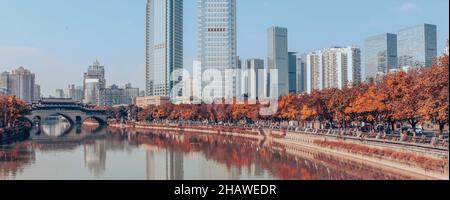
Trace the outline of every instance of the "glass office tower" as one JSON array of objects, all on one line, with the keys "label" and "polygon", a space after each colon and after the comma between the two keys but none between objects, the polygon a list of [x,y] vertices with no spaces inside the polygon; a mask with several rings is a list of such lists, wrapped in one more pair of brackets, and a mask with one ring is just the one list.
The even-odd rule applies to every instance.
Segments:
[{"label": "glass office tower", "polygon": [[398,64],[400,68],[405,67],[410,67],[431,66],[434,60],[437,56],[437,26],[429,24],[423,24],[403,29],[398,32]]},{"label": "glass office tower", "polygon": [[[174,98],[174,97],[182,94],[181,88],[174,88],[182,80],[183,58],[183,0],[147,0],[146,31],[146,92],[148,96],[164,96]],[[170,93],[173,89],[174,94]]]},{"label": "glass office tower", "polygon": [[387,73],[391,70],[398,69],[397,58],[397,34],[386,33],[384,34],[378,35],[366,38],[365,43],[365,70],[364,77],[372,77],[380,73]]},{"label": "glass office tower", "polygon": [[[289,93],[289,67],[288,44],[288,32],[287,28],[279,27],[272,27],[268,29],[268,69],[270,70],[274,69],[278,70],[278,95],[280,96],[285,95]],[[273,83],[269,83],[270,86]],[[272,82],[270,79],[269,82]]]},{"label": "glass office tower", "polygon": [[289,57],[289,75],[288,79],[289,83],[289,93],[297,93],[298,88],[297,81],[297,52],[290,52],[288,53]]},{"label": "glass office tower", "polygon": [[[213,94],[202,94],[203,96],[215,98],[227,97],[231,97],[235,96],[236,92],[235,78],[225,77],[225,73],[226,69],[237,69],[236,28],[236,0],[198,0],[198,21],[199,25],[198,34],[198,56],[201,66],[202,75],[208,77],[217,74],[205,73],[207,71],[214,70],[221,73],[222,77],[221,81],[208,82],[202,81],[202,91],[206,85],[221,91]],[[195,79],[199,79],[202,77],[192,77]]]}]

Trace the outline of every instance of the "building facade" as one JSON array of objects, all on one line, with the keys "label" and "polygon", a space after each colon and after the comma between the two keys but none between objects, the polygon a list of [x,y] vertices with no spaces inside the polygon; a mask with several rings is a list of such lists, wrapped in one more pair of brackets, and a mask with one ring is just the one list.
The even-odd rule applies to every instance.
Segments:
[{"label": "building facade", "polygon": [[34,88],[33,101],[39,101],[41,98],[41,89],[40,85],[36,84],[35,83]]},{"label": "building facade", "polygon": [[84,96],[83,103],[90,104],[94,104],[99,105],[100,95],[100,90],[106,88],[105,71],[105,69],[103,65],[102,67],[97,59],[93,64],[94,65],[89,66],[88,70],[84,75],[84,86],[83,84]]},{"label": "building facade", "polygon": [[315,90],[321,90],[329,88],[335,88],[342,89],[345,85],[350,86],[361,82],[361,51],[359,48],[348,46],[350,47],[334,47],[310,53],[306,55],[306,92],[310,93]]},{"label": "building facade", "polygon": [[171,102],[169,97],[159,96],[146,96],[144,97],[137,97],[136,100],[136,106],[140,107],[141,108],[146,108],[149,106],[159,106],[164,105]]},{"label": "building facade", "polygon": [[125,93],[124,89],[120,88],[116,85],[112,85],[111,87],[105,88],[100,89],[100,96],[99,105],[102,106],[113,106],[120,105],[124,104],[125,100]]},{"label": "building facade", "polygon": [[55,92],[55,98],[65,98],[66,97],[63,89],[56,89]]},{"label": "building facade", "polygon": [[398,69],[397,46],[397,34],[386,33],[379,35],[373,36],[365,39],[365,51],[364,56],[365,60],[364,65],[364,78],[374,77],[378,74],[383,74],[387,73],[392,70]]},{"label": "building facade", "polygon": [[7,94],[9,93],[8,88],[9,88],[8,84],[9,80],[9,72],[6,71],[0,74],[0,93]]},{"label": "building facade", "polygon": [[[148,96],[158,95],[159,96],[167,96],[172,98],[181,94],[182,93],[181,88],[175,88],[182,80],[183,58],[183,0],[147,0],[146,29],[146,92]],[[171,93],[173,89],[174,94]]]},{"label": "building facade", "polygon": [[[278,86],[278,96],[285,95],[289,93],[289,67],[288,44],[288,31],[286,28],[278,27],[272,27],[268,29],[268,58],[267,62],[269,70],[278,70],[277,84]],[[269,79],[269,86],[273,85],[274,80]]]},{"label": "building facade", "polygon": [[322,51],[323,77],[323,85],[324,89],[329,88],[335,88],[342,89],[346,85],[350,86],[355,83],[359,83],[361,80],[361,52],[358,48],[352,47],[331,47],[333,48],[326,49]]},{"label": "building facade", "polygon": [[302,93],[306,92],[307,88],[306,89],[307,83],[307,55],[305,54],[303,55],[302,55],[298,58],[296,63],[297,65],[296,81],[297,87],[297,93]]},{"label": "building facade", "polygon": [[139,88],[137,88],[133,87],[131,83],[129,83],[125,85],[124,90],[124,100],[123,104],[125,104],[129,105],[134,104],[135,101],[138,96],[139,98],[139,92],[140,94]]},{"label": "building facade", "polygon": [[[200,65],[202,77],[211,77],[216,79],[217,81],[202,80],[201,86],[202,90],[207,86],[213,89],[213,94],[206,94],[202,93],[201,95],[207,98],[216,98],[231,97],[235,96],[236,92],[235,76],[226,76],[226,69],[237,69],[237,52],[236,21],[236,0],[198,0],[198,49],[198,60]],[[194,79],[200,79],[202,78],[194,77]]]},{"label": "building facade", "polygon": [[411,27],[402,29],[398,32],[398,65],[400,68],[407,67],[416,67],[431,66],[434,60],[437,56],[437,26],[429,24],[422,24],[415,26]]},{"label": "building facade", "polygon": [[322,52],[320,51],[316,51],[318,52],[313,52],[306,55],[306,91],[309,93],[316,90],[321,90],[324,88],[323,83],[323,73],[322,56]]},{"label": "building facade", "polygon": [[22,67],[12,71],[8,78],[8,88],[9,94],[13,95],[19,98],[28,103],[32,103],[34,99],[35,75],[35,74],[28,70]]},{"label": "building facade", "polygon": [[289,65],[288,70],[289,68],[288,74],[289,72],[289,93],[297,93],[297,54],[296,52],[289,52],[288,55],[288,61]]},{"label": "building facade", "polygon": [[[248,75],[247,73],[247,80],[246,84],[245,89],[247,93],[248,97],[259,97],[264,94],[264,78],[266,73],[263,59],[253,58],[252,59],[248,59],[246,62],[247,69],[249,73]],[[253,76],[249,74],[254,74],[254,78]]]},{"label": "building facade", "polygon": [[72,84],[73,85],[69,85],[66,93],[68,98],[72,99],[73,101],[82,102],[83,96],[83,88],[80,86],[76,86]]}]

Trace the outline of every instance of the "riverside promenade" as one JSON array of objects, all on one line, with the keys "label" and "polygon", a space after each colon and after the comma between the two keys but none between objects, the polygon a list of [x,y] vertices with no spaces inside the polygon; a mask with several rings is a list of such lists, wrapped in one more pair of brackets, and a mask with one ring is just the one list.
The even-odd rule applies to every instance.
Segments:
[{"label": "riverside promenade", "polygon": [[125,124],[111,123],[108,127],[113,128],[131,129],[148,131],[173,132],[178,134],[187,133],[205,134],[238,137],[259,141],[261,145],[272,146],[283,146],[287,152],[295,154],[305,149],[326,153],[342,159],[359,162],[393,172],[407,175],[415,177],[421,180],[449,180],[449,163],[448,165],[449,152],[448,147],[429,144],[422,144],[419,142],[407,142],[385,138],[381,139],[376,138],[348,136],[337,134],[327,133],[323,131],[276,129],[260,127],[244,127],[217,125],[183,124],[179,123],[165,124],[167,123],[129,123]]}]

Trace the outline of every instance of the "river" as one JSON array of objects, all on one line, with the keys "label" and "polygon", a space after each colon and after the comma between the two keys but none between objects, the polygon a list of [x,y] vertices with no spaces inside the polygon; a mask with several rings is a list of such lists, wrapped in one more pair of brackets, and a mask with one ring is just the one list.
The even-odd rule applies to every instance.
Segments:
[{"label": "river", "polygon": [[281,145],[273,144],[267,145],[259,141],[226,136],[216,136],[186,133],[175,133],[153,132],[138,130],[104,129],[96,130],[83,127],[75,127],[71,129],[67,121],[60,119],[55,118],[45,120],[41,126],[39,134],[32,134],[29,140],[0,147],[0,179],[13,180],[139,180],[272,180],[282,179],[308,180],[411,179],[362,164],[336,158],[319,152],[293,151]]}]

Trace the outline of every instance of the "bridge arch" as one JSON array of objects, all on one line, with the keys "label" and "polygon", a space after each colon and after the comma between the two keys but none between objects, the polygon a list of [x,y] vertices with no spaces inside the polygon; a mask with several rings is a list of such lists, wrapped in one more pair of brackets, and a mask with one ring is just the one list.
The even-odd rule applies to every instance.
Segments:
[{"label": "bridge arch", "polygon": [[70,124],[72,127],[75,123],[74,120],[69,116],[65,114],[59,113],[59,112],[48,116],[60,116],[66,119]]}]

